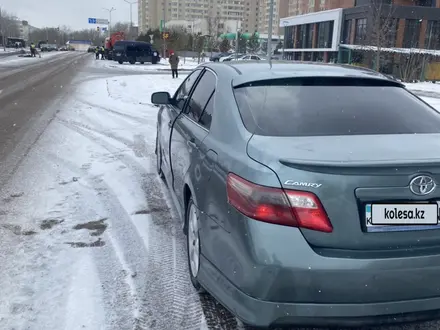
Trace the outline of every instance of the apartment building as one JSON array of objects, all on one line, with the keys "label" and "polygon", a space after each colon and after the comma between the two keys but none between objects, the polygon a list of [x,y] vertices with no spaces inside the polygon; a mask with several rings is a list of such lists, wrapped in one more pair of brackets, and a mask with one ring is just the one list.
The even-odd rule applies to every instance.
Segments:
[{"label": "apartment building", "polygon": [[240,0],[140,0],[138,3],[138,11],[140,32],[144,32],[150,28],[156,28],[160,26],[161,19],[167,22],[186,21],[190,27],[195,23],[199,24],[201,20],[210,19],[217,22],[222,21],[243,21],[245,2],[250,4],[252,1]]},{"label": "apartment building", "polygon": [[[289,0],[274,0],[273,18],[272,33],[274,35],[283,35],[283,28],[280,27],[280,18],[283,17],[289,16]],[[255,0],[259,2],[259,6],[258,25],[258,32],[262,34],[268,34],[269,30],[270,6],[271,0]]]},{"label": "apartment building", "polygon": [[288,16],[292,16],[301,15],[305,14],[319,11],[335,9],[340,8],[349,8],[354,7],[355,0],[289,0],[288,7]]},{"label": "apartment building", "polygon": [[[138,5],[139,27],[139,33],[145,32],[150,28],[158,28],[162,19],[166,21],[168,26],[184,23],[190,29],[197,25],[197,30],[206,33],[206,26],[216,23],[219,32],[235,32],[238,26],[243,32],[258,32],[262,34],[267,34],[269,22],[270,0],[139,0]],[[281,35],[283,30],[279,28],[279,18],[289,16],[289,0],[275,0],[274,6],[273,35]]]}]

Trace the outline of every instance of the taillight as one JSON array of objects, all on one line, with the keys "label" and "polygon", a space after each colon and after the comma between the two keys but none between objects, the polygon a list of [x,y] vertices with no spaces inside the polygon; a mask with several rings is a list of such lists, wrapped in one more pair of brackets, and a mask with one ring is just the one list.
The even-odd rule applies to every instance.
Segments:
[{"label": "taillight", "polygon": [[230,173],[227,178],[227,192],[228,202],[240,212],[252,219],[275,224],[294,227],[299,227],[317,231],[328,232],[332,232],[332,226],[324,209],[317,196],[311,193],[302,191],[286,190],[280,188],[276,188],[261,186],[248,181],[234,174]]}]

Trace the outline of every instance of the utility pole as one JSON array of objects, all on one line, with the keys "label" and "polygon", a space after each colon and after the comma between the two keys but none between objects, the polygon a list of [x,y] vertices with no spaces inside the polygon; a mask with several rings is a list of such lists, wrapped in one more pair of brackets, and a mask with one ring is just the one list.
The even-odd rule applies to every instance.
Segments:
[{"label": "utility pole", "polygon": [[123,0],[130,5],[130,36],[133,40],[134,39],[132,33],[133,35],[133,27],[132,10],[132,6],[133,4],[137,4],[138,2],[139,1],[135,1]]},{"label": "utility pole", "polygon": [[166,40],[164,31],[165,27],[166,15],[166,1],[163,1],[163,26],[162,30],[163,44],[163,58],[166,58]]},{"label": "utility pole", "polygon": [[272,53],[272,37],[273,21],[274,1],[275,0],[271,0],[270,4],[268,28],[269,29],[268,33],[267,50],[267,54],[270,66],[271,68],[272,66],[272,61],[271,57]]},{"label": "utility pole", "polygon": [[111,35],[111,15],[112,11],[117,10],[113,7],[109,8],[111,9],[105,8],[102,9],[105,10],[109,12],[109,18],[108,33],[109,38]]}]

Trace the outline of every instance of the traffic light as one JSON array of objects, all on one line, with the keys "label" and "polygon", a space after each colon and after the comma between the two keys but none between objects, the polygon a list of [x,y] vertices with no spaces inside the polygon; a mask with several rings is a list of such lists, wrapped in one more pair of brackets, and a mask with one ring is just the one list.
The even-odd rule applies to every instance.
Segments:
[{"label": "traffic light", "polygon": [[97,31],[99,32],[100,31],[100,27],[97,27]]},{"label": "traffic light", "polygon": [[170,32],[163,32],[163,39],[169,39],[170,34],[168,33]]}]

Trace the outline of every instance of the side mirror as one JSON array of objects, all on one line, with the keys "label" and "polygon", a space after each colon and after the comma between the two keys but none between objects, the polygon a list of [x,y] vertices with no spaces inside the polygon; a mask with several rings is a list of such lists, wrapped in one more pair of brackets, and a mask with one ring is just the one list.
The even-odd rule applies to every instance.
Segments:
[{"label": "side mirror", "polygon": [[171,97],[169,93],[167,92],[156,92],[151,95],[151,103],[152,103],[156,105],[161,105],[170,104],[171,102]]}]

